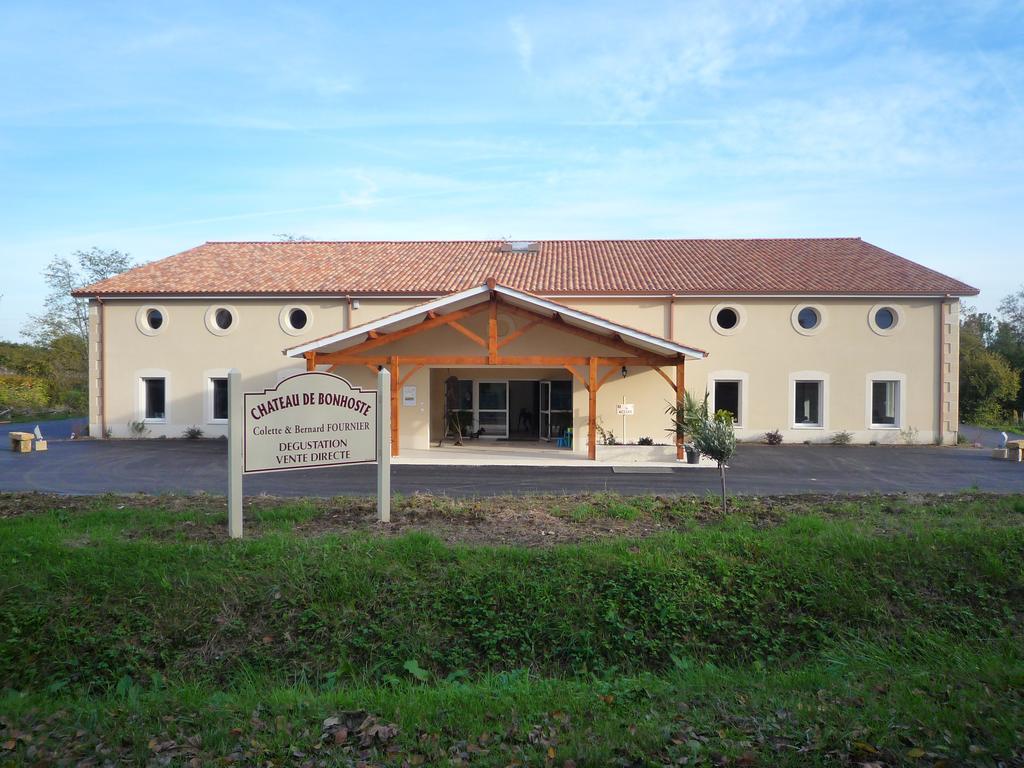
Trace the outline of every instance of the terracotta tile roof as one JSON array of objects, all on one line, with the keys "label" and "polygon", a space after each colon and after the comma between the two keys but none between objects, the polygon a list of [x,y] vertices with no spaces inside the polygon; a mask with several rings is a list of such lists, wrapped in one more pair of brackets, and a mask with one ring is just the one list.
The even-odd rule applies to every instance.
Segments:
[{"label": "terracotta tile roof", "polygon": [[153,295],[376,294],[442,295],[476,285],[488,278],[540,295],[593,294],[738,294],[793,293],[799,294],[976,295],[977,289],[854,237],[825,239],[667,240],[537,240],[537,251],[520,252],[505,250],[501,241],[320,242],[210,242],[76,291],[79,296]]}]

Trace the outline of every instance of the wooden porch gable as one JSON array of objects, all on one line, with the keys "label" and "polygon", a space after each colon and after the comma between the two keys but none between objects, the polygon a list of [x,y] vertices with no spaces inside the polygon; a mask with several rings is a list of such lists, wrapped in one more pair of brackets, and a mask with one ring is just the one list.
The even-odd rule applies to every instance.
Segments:
[{"label": "wooden porch gable", "polygon": [[[489,281],[490,292],[485,301],[446,313],[427,311],[416,324],[392,331],[368,330],[364,340],[342,350],[323,352],[313,349],[302,353],[309,371],[315,370],[320,365],[340,366],[353,365],[366,366],[374,370],[386,366],[391,372],[391,405],[392,455],[399,454],[399,388],[414,373],[425,366],[448,366],[553,367],[567,369],[588,393],[588,457],[596,460],[596,423],[597,395],[600,388],[624,367],[648,367],[658,372],[673,390],[678,402],[682,397],[685,381],[685,353],[656,354],[631,342],[620,333],[603,334],[570,324],[557,312],[550,316],[521,307],[504,300]],[[536,327],[546,327],[617,350],[616,355],[509,355],[501,353],[504,347]],[[480,348],[480,354],[474,355],[390,354],[379,348],[397,341],[422,334],[443,326],[450,327]],[[499,337],[497,318],[499,311],[525,319],[525,326]],[[465,327],[462,320],[487,312],[487,338]],[[677,457],[683,458],[682,436],[677,436]],[[661,369],[674,366],[676,375],[672,378]]]}]

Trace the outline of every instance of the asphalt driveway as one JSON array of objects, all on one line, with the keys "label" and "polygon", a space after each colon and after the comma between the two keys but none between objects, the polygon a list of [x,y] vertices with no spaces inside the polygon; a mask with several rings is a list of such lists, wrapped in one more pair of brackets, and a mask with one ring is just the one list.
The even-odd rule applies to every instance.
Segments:
[{"label": "asphalt driveway", "polygon": [[[728,473],[729,491],[740,494],[951,492],[972,488],[988,492],[1024,492],[1024,464],[992,460],[989,450],[963,448],[805,445],[741,445]],[[226,441],[138,440],[52,442],[45,453],[17,454],[0,449],[0,491],[43,491],[69,494],[199,492],[226,494]],[[681,468],[662,474],[621,474],[605,466],[571,467],[458,467],[394,465],[393,490],[406,494],[418,491],[458,496],[599,491],[626,493],[702,493],[719,489],[716,469]],[[245,479],[245,493],[296,496],[371,495],[375,490],[375,467],[369,464],[346,467],[251,476]]]}]

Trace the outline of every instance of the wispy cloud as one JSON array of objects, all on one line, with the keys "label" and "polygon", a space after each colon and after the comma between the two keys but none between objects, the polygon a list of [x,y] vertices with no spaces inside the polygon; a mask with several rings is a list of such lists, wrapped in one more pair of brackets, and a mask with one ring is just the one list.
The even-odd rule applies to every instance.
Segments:
[{"label": "wispy cloud", "polygon": [[515,49],[522,69],[528,73],[532,70],[533,50],[533,42],[530,34],[522,17],[516,17],[509,20],[508,26],[513,38],[515,45]]}]

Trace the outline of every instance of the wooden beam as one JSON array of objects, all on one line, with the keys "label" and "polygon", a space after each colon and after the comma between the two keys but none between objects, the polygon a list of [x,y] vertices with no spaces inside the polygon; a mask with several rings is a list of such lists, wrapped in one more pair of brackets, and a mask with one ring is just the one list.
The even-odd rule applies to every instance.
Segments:
[{"label": "wooden beam", "polygon": [[405,374],[401,379],[400,384],[405,384],[413,374],[420,370],[425,366],[421,365],[415,365],[412,369]]},{"label": "wooden beam", "polygon": [[[412,326],[388,333],[379,333],[375,331],[367,331],[368,339],[343,351],[345,355],[357,354],[403,338],[430,330],[439,326],[447,324],[481,312],[488,308],[486,304],[480,304],[450,313],[446,315],[436,315],[432,317],[427,317],[421,322]],[[372,339],[369,334],[376,334]]]},{"label": "wooden beam", "polygon": [[533,319],[524,326],[512,333],[511,333],[499,340],[498,345],[499,349],[503,347],[518,338],[522,336],[530,330],[540,324],[542,319],[538,317]]},{"label": "wooden beam", "polygon": [[306,363],[306,368],[307,372],[311,372],[316,370],[317,362],[317,352],[313,351],[305,353]]},{"label": "wooden beam", "polygon": [[497,331],[497,299],[492,295],[489,304],[488,335],[487,350],[488,348],[488,361],[491,365],[495,364],[498,354]]},{"label": "wooden beam", "polygon": [[[488,356],[456,355],[402,355],[403,363],[437,366],[450,365],[462,365],[483,366],[492,365],[508,367],[554,367],[559,368],[569,365],[588,365],[591,357],[567,355],[563,356],[541,355],[498,356],[492,364]],[[371,355],[361,356],[347,352],[323,353],[318,355],[318,363],[337,365],[363,365],[367,364],[386,365],[389,359],[388,355]],[[679,359],[651,357],[593,357],[600,365],[661,367],[678,364]]]},{"label": "wooden beam", "polygon": [[[675,386],[677,407],[684,402],[685,384],[685,360],[676,365],[676,382]],[[676,449],[677,459],[684,459],[684,450],[683,446],[685,439],[685,434],[680,436],[677,432],[676,441]]]},{"label": "wooden beam", "polygon": [[588,364],[589,374],[588,423],[588,458],[591,460],[596,460],[596,409],[597,403],[596,399],[598,387],[597,382],[597,373],[598,365],[597,358],[591,357]]},{"label": "wooden beam", "polygon": [[578,380],[584,388],[589,390],[588,384],[585,378],[577,372],[573,366],[569,365],[563,365],[564,368],[572,374],[574,378]]},{"label": "wooden beam", "polygon": [[516,315],[537,318],[540,322],[564,332],[581,337],[604,346],[614,348],[634,355],[643,350],[624,341],[619,337],[608,337],[568,324],[557,312],[554,319],[518,307],[514,305],[502,302],[503,310]]},{"label": "wooden beam", "polygon": [[391,375],[391,451],[391,456],[399,456],[399,388],[400,366],[398,357],[389,357],[389,367]]},{"label": "wooden beam", "polygon": [[621,367],[617,368],[615,366],[611,366],[607,372],[598,380],[597,384],[598,390],[605,383],[617,372],[621,370]]},{"label": "wooden beam", "polygon": [[456,321],[450,321],[448,324],[454,329],[476,343],[480,346],[486,348],[488,347],[488,342],[481,337],[479,335],[468,329]]},{"label": "wooden beam", "polygon": [[668,384],[674,391],[676,387],[676,382],[663,371],[661,367],[655,366],[651,366],[652,370],[658,373]]}]

